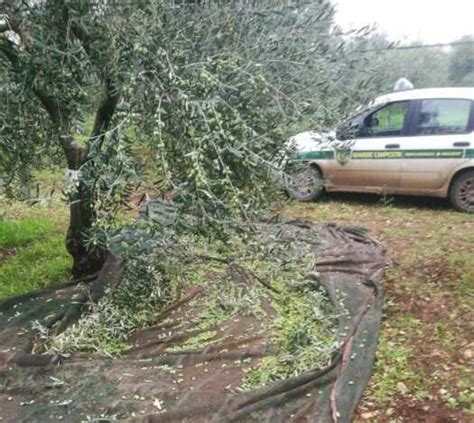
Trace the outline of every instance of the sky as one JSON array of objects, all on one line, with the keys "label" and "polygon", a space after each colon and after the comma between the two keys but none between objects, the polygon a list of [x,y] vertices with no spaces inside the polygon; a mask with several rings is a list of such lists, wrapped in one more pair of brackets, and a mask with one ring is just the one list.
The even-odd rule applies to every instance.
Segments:
[{"label": "sky", "polygon": [[356,28],[375,23],[380,31],[386,33],[390,40],[399,40],[407,42],[419,41],[426,44],[439,43],[448,43],[454,41],[467,34],[474,35],[474,0],[332,0],[337,9],[336,23],[344,29]]}]

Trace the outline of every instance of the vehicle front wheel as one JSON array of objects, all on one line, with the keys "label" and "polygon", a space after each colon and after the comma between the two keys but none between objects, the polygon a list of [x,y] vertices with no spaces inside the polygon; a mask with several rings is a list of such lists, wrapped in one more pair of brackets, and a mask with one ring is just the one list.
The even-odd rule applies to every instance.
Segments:
[{"label": "vehicle front wheel", "polygon": [[470,170],[463,173],[456,177],[452,184],[450,191],[449,197],[452,204],[457,210],[464,212],[470,213],[474,213],[474,170]]},{"label": "vehicle front wheel", "polygon": [[315,200],[322,194],[324,186],[323,176],[321,173],[316,167],[310,166],[304,163],[293,163],[287,167],[285,177],[285,189],[289,196],[292,198],[302,202],[307,202]]}]

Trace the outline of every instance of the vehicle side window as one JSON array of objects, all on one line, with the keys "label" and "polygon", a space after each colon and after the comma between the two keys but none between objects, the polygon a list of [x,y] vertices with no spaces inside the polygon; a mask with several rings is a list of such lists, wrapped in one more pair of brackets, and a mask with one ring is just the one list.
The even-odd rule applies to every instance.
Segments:
[{"label": "vehicle side window", "polygon": [[469,120],[471,104],[471,100],[455,99],[435,99],[431,100],[422,100],[417,124],[416,133],[419,135],[438,135],[466,133]]},{"label": "vehicle side window", "polygon": [[368,137],[400,136],[401,136],[404,127],[406,114],[408,106],[408,101],[404,101],[402,102],[397,102],[389,104],[369,115],[365,118],[364,123],[363,136]]}]

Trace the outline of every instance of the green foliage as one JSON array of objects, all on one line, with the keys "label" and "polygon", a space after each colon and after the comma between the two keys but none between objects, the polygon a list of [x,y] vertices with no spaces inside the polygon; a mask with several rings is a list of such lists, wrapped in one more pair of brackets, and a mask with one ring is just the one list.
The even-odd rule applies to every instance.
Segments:
[{"label": "green foliage", "polygon": [[[194,213],[199,216],[201,229],[208,224],[214,226],[229,217],[248,217],[251,212],[269,203],[274,193],[275,181],[272,164],[288,133],[286,127],[307,117],[324,127],[330,120],[330,110],[337,114],[341,105],[346,106],[339,91],[337,97],[321,99],[318,90],[335,90],[338,66],[332,63],[339,59],[335,43],[326,41],[330,26],[331,9],[326,2],[289,6],[281,2],[262,1],[256,8],[229,3],[224,5],[211,2],[198,9],[169,10],[157,7],[131,16],[136,35],[131,56],[135,58],[136,67],[141,69],[140,77],[132,81],[136,95],[129,103],[136,116],[137,137],[147,134],[146,141],[154,152],[153,157],[159,164],[161,172],[158,187],[160,191],[173,191],[180,211]],[[148,37],[148,22],[162,29]],[[318,74],[307,69],[321,69]]]},{"label": "green foliage", "polygon": [[[398,43],[389,42],[384,34],[374,33],[359,42],[356,48],[363,50],[367,50],[366,56],[371,63],[374,74],[373,82],[372,86],[367,88],[373,91],[372,97],[378,95],[392,91],[395,83],[399,78],[404,77],[411,81],[416,88],[440,87],[449,85],[448,78],[448,71],[449,55],[440,48],[414,49],[398,49]],[[414,45],[420,45],[421,43],[415,41]]]},{"label": "green foliage", "polygon": [[351,42],[354,49],[366,52],[366,58],[370,61],[373,77],[366,89],[373,96],[392,91],[394,84],[401,76],[410,80],[416,88],[425,88],[451,86],[472,86],[474,82],[474,67],[472,59],[474,44],[470,44],[473,40],[472,36],[464,36],[458,41],[466,44],[455,45],[449,50],[441,48],[425,47],[417,47],[424,43],[418,42],[411,43],[416,47],[412,49],[408,48],[398,48],[410,46],[402,46],[397,43],[389,42],[384,34],[374,33]]},{"label": "green foliage", "polygon": [[[319,367],[327,363],[335,346],[337,319],[334,309],[323,291],[315,287],[315,283],[305,282],[307,273],[311,267],[312,248],[317,241],[317,235],[305,232],[306,238],[299,238],[293,226],[277,223],[259,223],[255,232],[233,233],[228,239],[211,241],[199,235],[163,233],[158,239],[139,222],[127,232],[127,239],[135,237],[139,242],[129,242],[114,252],[128,258],[127,270],[119,287],[109,293],[71,328],[57,336],[51,336],[45,331],[45,339],[50,350],[64,354],[80,351],[91,351],[110,356],[118,355],[131,348],[127,340],[132,331],[151,325],[162,308],[182,296],[190,287],[199,286],[203,294],[191,301],[186,317],[200,332],[189,337],[184,343],[167,348],[170,353],[207,346],[220,341],[215,330],[236,316],[253,316],[263,322],[262,330],[274,332],[270,348],[275,352],[273,360],[279,363],[277,368],[264,363],[250,374],[247,386],[254,386]],[[271,304],[273,311],[268,314],[264,309],[263,303]],[[182,324],[173,329],[182,331]],[[120,237],[113,240],[120,245]]]},{"label": "green foliage", "polygon": [[205,331],[188,339],[181,347],[173,348],[168,349],[168,351],[176,352],[194,350],[201,349],[209,345],[213,343],[211,342],[216,341],[217,331]]},{"label": "green foliage", "polygon": [[71,203],[75,201],[86,201],[91,210],[92,223],[87,230],[87,245],[91,248],[98,246],[108,246],[108,235],[115,232],[121,224],[118,216],[128,204],[134,186],[138,181],[138,164],[132,152],[132,140],[125,135],[121,135],[118,127],[115,131],[102,138],[97,139],[91,142],[88,157],[82,167],[78,178],[72,181],[66,193]]},{"label": "green foliage", "polygon": [[212,284],[206,292],[206,303],[196,320],[197,325],[202,329],[206,329],[212,327],[228,320],[238,315],[247,316],[251,315],[256,316],[262,316],[261,300],[264,295],[262,291],[257,289],[258,288],[239,285],[234,281],[229,280],[224,278],[223,280],[219,278],[217,283]]},{"label": "green foliage", "polygon": [[116,355],[128,350],[130,346],[127,342],[128,337],[134,330],[150,325],[161,307],[169,302],[171,298],[171,292],[160,263],[147,256],[140,259],[129,260],[126,271],[119,288],[108,292],[98,304],[91,304],[92,310],[75,325],[67,331],[57,336],[51,338],[43,327],[38,323],[37,327],[48,342],[48,347],[51,351],[66,354],[79,351],[91,351],[110,356]]},{"label": "green foliage", "polygon": [[[58,162],[57,156],[58,150],[54,144],[55,137],[47,116],[34,96],[23,92],[18,86],[12,84],[9,88],[0,87],[0,92],[3,99],[0,105],[0,192],[6,194],[10,197],[24,198],[28,196],[28,185],[33,181],[32,171],[33,164],[37,169],[45,169],[49,164]],[[0,69],[2,66],[0,53]]]},{"label": "green foliage", "polygon": [[474,63],[473,59],[474,47],[474,36],[464,36],[458,41],[467,43],[465,44],[461,44],[453,47],[453,49],[450,53],[449,74],[449,78],[452,84],[456,86],[474,86]]},{"label": "green foliage", "polygon": [[381,55],[381,64],[384,69],[380,71],[387,74],[387,85],[386,90],[391,91],[395,82],[401,77],[405,77],[411,81],[416,88],[425,88],[449,86],[448,71],[449,56],[443,50],[434,48],[423,50],[419,49],[388,52]]},{"label": "green foliage", "polygon": [[330,363],[333,354],[337,347],[336,337],[337,325],[337,317],[334,313],[333,306],[324,294],[314,289],[295,290],[286,290],[274,298],[273,305],[276,311],[276,316],[270,323],[268,329],[276,332],[272,338],[270,346],[277,353],[262,359],[261,363],[247,374],[243,384],[244,389],[254,389],[265,385],[271,382],[284,379],[308,371],[325,367]]},{"label": "green foliage", "polygon": [[275,196],[274,158],[289,133],[302,125],[322,128],[330,126],[366,95],[359,89],[370,79],[369,62],[347,47],[341,32],[332,26],[333,9],[328,1],[306,2],[262,1],[250,4],[238,2],[208,2],[180,4],[166,0],[109,3],[104,1],[58,0],[39,2],[28,9],[21,8],[21,1],[11,0],[0,26],[0,81],[6,81],[7,101],[0,104],[0,149],[6,152],[0,159],[4,188],[13,194],[16,182],[25,183],[31,179],[31,170],[55,156],[62,149],[71,168],[81,171],[76,193],[68,192],[71,204],[81,204],[83,214],[91,215],[82,221],[81,234],[88,233],[88,246],[106,244],[105,233],[116,227],[114,220],[134,182],[130,143],[123,138],[132,137],[134,145],[143,144],[149,154],[146,161],[155,163],[159,170],[152,181],[160,192],[173,192],[180,216],[191,212],[199,216],[201,232],[212,226],[214,235],[226,227],[225,221],[230,218],[250,217],[253,211],[266,206]]}]

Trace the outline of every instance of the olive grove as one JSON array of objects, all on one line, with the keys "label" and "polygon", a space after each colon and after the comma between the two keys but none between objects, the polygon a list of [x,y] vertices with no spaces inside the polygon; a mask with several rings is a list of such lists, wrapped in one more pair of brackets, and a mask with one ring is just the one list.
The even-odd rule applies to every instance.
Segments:
[{"label": "olive grove", "polygon": [[[152,181],[157,192],[172,194],[179,213],[197,216],[199,230],[210,228],[216,233],[229,218],[249,217],[253,211],[268,204],[276,191],[275,160],[289,132],[304,125],[322,128],[330,126],[356,104],[371,95],[372,74],[367,60],[355,52],[333,23],[333,10],[329,1],[250,1],[94,0],[2,0],[0,8],[0,162],[2,191],[11,196],[25,196],[24,187],[32,182],[35,170],[55,164],[66,165],[67,186],[64,193],[70,207],[70,221],[66,245],[74,260],[73,273],[78,276],[94,272],[101,267],[107,254],[108,234],[116,228],[116,215],[126,203],[137,182],[151,176],[146,170],[153,166]],[[362,31],[351,36],[361,38],[367,35]]]}]

